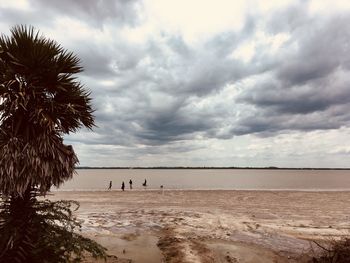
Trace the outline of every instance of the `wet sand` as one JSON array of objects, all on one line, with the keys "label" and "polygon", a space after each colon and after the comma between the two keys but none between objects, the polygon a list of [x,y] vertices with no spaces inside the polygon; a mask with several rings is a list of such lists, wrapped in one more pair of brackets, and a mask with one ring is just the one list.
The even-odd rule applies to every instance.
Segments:
[{"label": "wet sand", "polygon": [[54,192],[48,197],[52,200],[62,199],[79,201],[81,206],[76,213],[82,224],[83,234],[96,240],[108,248],[108,253],[115,256],[107,262],[133,262],[137,263],[178,262],[234,262],[251,263],[260,262],[264,263],[275,262],[304,262],[307,258],[304,254],[309,252],[312,245],[311,240],[326,240],[330,238],[341,238],[350,234],[350,192],[309,192],[275,191],[189,191],[172,190],[166,191],[132,190],[134,191]]}]

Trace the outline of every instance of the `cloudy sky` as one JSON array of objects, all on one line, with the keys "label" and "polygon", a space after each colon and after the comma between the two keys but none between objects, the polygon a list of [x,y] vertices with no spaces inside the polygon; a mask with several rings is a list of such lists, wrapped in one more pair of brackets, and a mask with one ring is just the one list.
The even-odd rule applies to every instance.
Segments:
[{"label": "cloudy sky", "polygon": [[272,0],[261,1],[225,0],[47,0],[0,0],[0,31],[7,35],[11,26],[18,24],[30,24],[78,56],[85,70],[79,77],[84,86],[92,92],[97,127],[92,131],[84,130],[66,137],[66,143],[73,145],[83,166],[266,166],[293,167],[349,167],[350,147],[350,0],[296,0],[292,1]]}]

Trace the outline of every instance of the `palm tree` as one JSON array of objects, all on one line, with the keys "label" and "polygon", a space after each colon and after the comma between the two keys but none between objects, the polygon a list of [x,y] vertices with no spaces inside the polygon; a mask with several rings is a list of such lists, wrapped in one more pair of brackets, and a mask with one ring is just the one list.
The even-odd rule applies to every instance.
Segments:
[{"label": "palm tree", "polygon": [[38,192],[45,194],[53,185],[58,186],[73,176],[74,168],[78,161],[72,147],[63,143],[63,135],[75,132],[82,127],[92,128],[94,124],[93,112],[89,94],[76,79],[75,74],[82,71],[78,58],[65,50],[57,43],[40,35],[33,27],[16,26],[11,29],[11,36],[0,36],[0,192],[2,199],[6,201],[0,210],[0,249],[0,262],[2,257],[8,259],[16,255],[20,257],[19,262],[29,262],[33,257],[25,256],[26,252],[40,250],[35,244],[42,246],[42,240],[51,240],[46,229],[42,229],[48,238],[44,238],[39,242],[40,238],[33,227],[41,227],[45,225],[57,235],[67,236],[72,235],[54,224],[58,218],[72,223],[73,227],[77,225],[72,217],[69,205],[49,203],[38,203],[36,196]]},{"label": "palm tree", "polygon": [[62,135],[74,132],[82,126],[92,129],[93,123],[91,101],[89,94],[76,79],[73,75],[82,71],[78,58],[71,53],[66,51],[57,43],[42,36],[31,27],[17,26],[11,29],[12,37],[1,36],[0,41],[0,130],[0,188],[1,194],[16,196],[23,196],[26,190],[37,185],[44,194],[53,185],[58,186],[73,175],[74,167],[78,160],[71,147],[63,144]]}]

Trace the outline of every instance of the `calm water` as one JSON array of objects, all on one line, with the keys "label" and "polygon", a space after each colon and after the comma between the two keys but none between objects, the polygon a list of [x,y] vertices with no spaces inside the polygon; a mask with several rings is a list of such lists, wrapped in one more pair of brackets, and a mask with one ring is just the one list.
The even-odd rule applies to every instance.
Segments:
[{"label": "calm water", "polygon": [[123,180],[127,190],[129,187],[128,181],[132,179],[134,189],[142,189],[142,184],[147,178],[148,189],[159,189],[162,184],[165,189],[242,189],[265,190],[273,189],[288,190],[350,190],[350,170],[262,170],[252,170],[226,169],[222,170],[210,169],[185,169],[178,170],[166,169],[107,169],[77,170],[78,174],[71,180],[65,183],[60,189],[65,190],[102,190],[108,187],[110,181],[114,182],[112,189],[120,189]]}]

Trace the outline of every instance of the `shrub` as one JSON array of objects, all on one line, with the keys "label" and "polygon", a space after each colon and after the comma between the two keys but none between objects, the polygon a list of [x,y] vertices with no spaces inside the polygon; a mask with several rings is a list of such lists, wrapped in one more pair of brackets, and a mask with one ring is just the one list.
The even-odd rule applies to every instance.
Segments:
[{"label": "shrub", "polygon": [[[23,198],[9,198],[1,201],[0,206],[0,262],[42,262],[53,263],[80,262],[88,253],[95,258],[106,258],[106,249],[94,241],[84,237],[79,233],[81,226],[77,218],[73,215],[73,211],[78,210],[79,204],[75,201],[63,201],[37,200],[38,192],[35,190],[26,193],[28,196],[26,203],[17,204],[23,202]],[[27,210],[24,213],[23,209]]]},{"label": "shrub", "polygon": [[319,243],[315,241],[314,242],[321,250],[321,252],[318,256],[314,256],[309,262],[316,263],[349,263],[350,261],[350,238],[346,238],[341,240],[335,241],[337,240],[332,240],[326,245],[322,245]]}]

